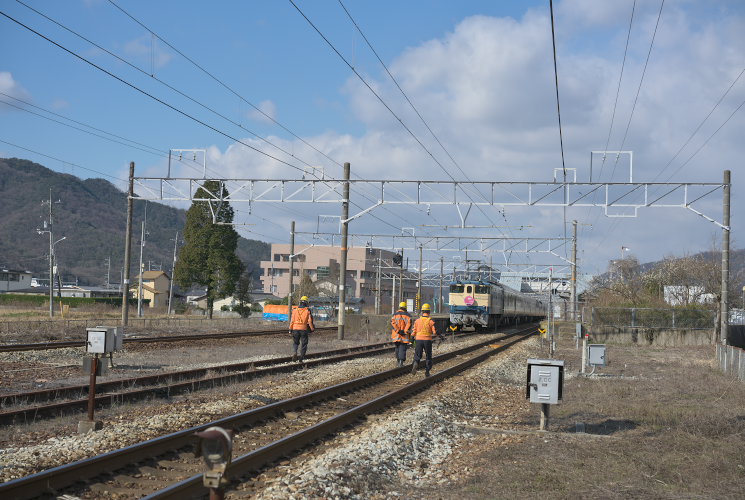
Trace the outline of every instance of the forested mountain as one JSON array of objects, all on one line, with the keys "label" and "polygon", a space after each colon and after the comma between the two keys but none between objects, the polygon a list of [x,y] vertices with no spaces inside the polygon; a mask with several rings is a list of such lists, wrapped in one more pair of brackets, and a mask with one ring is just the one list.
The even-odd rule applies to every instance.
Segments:
[{"label": "forested mountain", "polygon": [[[0,160],[0,266],[32,271],[35,277],[46,278],[48,274],[48,260],[49,244],[48,234],[38,234],[37,229],[43,229],[44,221],[48,220],[49,206],[41,202],[49,200],[51,190],[54,207],[54,239],[66,238],[54,247],[64,282],[78,279],[82,284],[101,285],[106,283],[109,257],[111,262],[110,282],[119,282],[123,264],[127,201],[126,194],[104,179],[81,179],[75,176],[56,172],[27,160],[12,158]],[[176,231],[183,232],[186,211],[153,202],[147,202],[147,234],[143,257],[145,269],[162,269],[170,274]],[[259,272],[258,261],[269,259],[270,245],[260,241],[240,238],[237,253],[248,269]],[[139,247],[141,223],[144,217],[145,203],[136,201],[134,205],[131,271],[134,277],[139,260]]]}]

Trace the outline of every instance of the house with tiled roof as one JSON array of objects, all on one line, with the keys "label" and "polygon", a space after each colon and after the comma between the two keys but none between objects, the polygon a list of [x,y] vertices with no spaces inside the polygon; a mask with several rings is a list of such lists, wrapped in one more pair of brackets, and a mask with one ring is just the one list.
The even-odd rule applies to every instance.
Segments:
[{"label": "house with tiled roof", "polygon": [[[170,277],[164,271],[146,271],[141,274],[142,285],[143,300],[149,300],[149,305],[151,308],[160,307],[166,307],[168,302],[170,282]],[[139,299],[139,281],[140,277],[138,275],[130,288],[132,295],[135,299]]]}]

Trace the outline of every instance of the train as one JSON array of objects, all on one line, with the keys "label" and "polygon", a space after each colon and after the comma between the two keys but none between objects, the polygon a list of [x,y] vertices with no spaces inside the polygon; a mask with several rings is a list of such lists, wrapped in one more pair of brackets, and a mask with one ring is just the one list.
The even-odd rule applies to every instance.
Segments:
[{"label": "train", "polygon": [[547,314],[547,307],[544,302],[515,290],[501,283],[481,280],[463,280],[449,283],[449,303],[450,307],[449,316],[450,324],[458,328],[467,327],[473,327],[477,330],[483,328],[491,329],[503,324],[512,324],[544,318]]}]

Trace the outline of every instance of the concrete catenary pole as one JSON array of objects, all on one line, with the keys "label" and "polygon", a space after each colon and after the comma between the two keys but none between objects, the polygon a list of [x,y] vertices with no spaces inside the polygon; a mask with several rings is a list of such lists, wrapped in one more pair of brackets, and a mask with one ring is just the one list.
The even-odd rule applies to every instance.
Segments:
[{"label": "concrete catenary pole", "polygon": [[577,303],[576,289],[577,265],[577,221],[573,220],[573,236],[572,240],[573,244],[572,251],[571,286],[570,290],[571,314],[571,319],[576,321]]},{"label": "concrete catenary pole", "polygon": [[442,313],[444,309],[443,281],[444,273],[444,257],[441,257],[440,262],[440,271],[439,290],[438,313]]},{"label": "concrete catenary pole", "polygon": [[138,290],[137,313],[138,317],[142,317],[143,315],[142,299],[143,291],[143,253],[144,249],[145,227],[145,221],[142,221],[141,226],[140,254],[139,259],[139,267]]},{"label": "concrete catenary pole", "polygon": [[344,337],[346,307],[346,289],[347,259],[348,251],[347,247],[348,241],[349,194],[350,188],[349,182],[350,176],[350,163],[344,162],[344,173],[343,198],[342,205],[342,237],[340,263],[339,300],[338,325],[338,339],[343,341]]},{"label": "concrete catenary pole", "polygon": [[730,231],[730,203],[731,171],[725,169],[723,183],[723,226],[722,253],[721,286],[720,325],[720,338],[722,345],[727,345],[727,338],[729,318],[728,295],[729,267]]},{"label": "concrete catenary pole", "polygon": [[289,258],[289,285],[287,298],[288,306],[288,327],[291,327],[292,313],[292,301],[293,285],[294,263],[294,258],[295,246],[294,242],[295,238],[295,221],[291,221],[290,249]]},{"label": "concrete catenary pole", "polygon": [[130,161],[129,180],[127,207],[127,215],[125,239],[124,261],[122,287],[122,326],[128,326],[128,312],[130,272],[130,260],[132,233],[133,202],[134,190],[134,175],[135,163]]},{"label": "concrete catenary pole", "polygon": [[399,272],[399,283],[398,302],[402,302],[404,298],[403,272],[404,266],[404,252],[402,247],[401,252],[401,262]]},{"label": "concrete catenary pole", "polygon": [[174,241],[173,262],[172,260],[171,277],[169,287],[168,311],[168,315],[170,315],[173,309],[172,305],[173,295],[173,286],[174,278],[175,266],[177,255],[178,234],[177,230]]},{"label": "concrete catenary pole", "polygon": [[53,208],[52,191],[50,187],[49,208],[49,314],[51,319],[54,315],[54,300],[53,295],[54,285],[53,262],[53,215],[52,206]]},{"label": "concrete catenary pole", "polygon": [[382,268],[381,270],[382,262],[382,250],[379,248],[378,252],[376,282],[375,308],[375,314],[377,315],[381,314],[381,280]]},{"label": "concrete catenary pole", "polygon": [[420,310],[423,302],[421,290],[422,290],[422,254],[423,250],[421,244],[419,250],[419,263],[418,272],[417,295],[417,302]]}]

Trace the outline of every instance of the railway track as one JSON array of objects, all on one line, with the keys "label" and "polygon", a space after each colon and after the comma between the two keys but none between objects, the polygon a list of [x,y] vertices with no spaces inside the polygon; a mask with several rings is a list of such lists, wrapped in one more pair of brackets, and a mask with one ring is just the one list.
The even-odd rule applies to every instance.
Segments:
[{"label": "railway track", "polygon": [[[123,403],[153,398],[167,398],[187,391],[191,392],[245,381],[253,378],[275,374],[286,373],[363,356],[375,356],[390,352],[393,346],[390,342],[320,352],[306,355],[306,360],[301,364],[293,363],[290,356],[188,370],[169,372],[97,383],[95,400],[97,409]],[[0,408],[17,407],[0,412],[0,424],[27,423],[43,418],[87,410],[89,386],[88,384],[0,395]],[[54,403],[43,404],[49,400]]]},{"label": "railway track", "polygon": [[[291,372],[306,368],[335,363],[362,356],[375,356],[390,353],[392,346],[391,342],[385,342],[307,354],[303,364],[293,363],[290,356],[186,370],[167,372],[151,375],[120,379],[96,384],[95,404],[97,409],[149,399],[168,398],[182,393],[213,388],[241,382],[258,377]],[[77,385],[0,395],[0,425],[28,423],[41,419],[82,412],[88,409],[89,384]]]},{"label": "railway track", "polygon": [[[271,404],[94,457],[51,469],[0,485],[0,498],[29,498],[66,493],[86,498],[135,497],[180,499],[204,496],[208,492],[202,485],[202,463],[191,452],[195,432],[215,425],[236,430],[238,434],[234,442],[233,460],[226,474],[235,482],[271,464],[281,457],[289,456],[318,440],[356,422],[365,415],[376,412],[462,371],[527,338],[535,331],[534,326],[500,338],[494,337],[482,342],[435,357],[437,371],[431,377],[411,379],[408,366],[376,373]],[[85,486],[74,486],[81,481],[85,481]]]},{"label": "railway track", "polygon": [[[123,343],[128,344],[164,343],[185,341],[206,340],[215,340],[251,336],[282,335],[287,335],[287,329],[274,330],[252,331],[217,333],[192,334],[171,336],[149,337],[138,337],[124,338]],[[0,352],[9,352],[39,350],[45,350],[65,348],[83,347],[87,344],[85,340],[71,340],[67,341],[55,341],[34,343],[18,344],[6,344],[0,345]],[[316,332],[326,332],[337,331],[337,327],[324,327],[320,328],[316,328]]]}]

